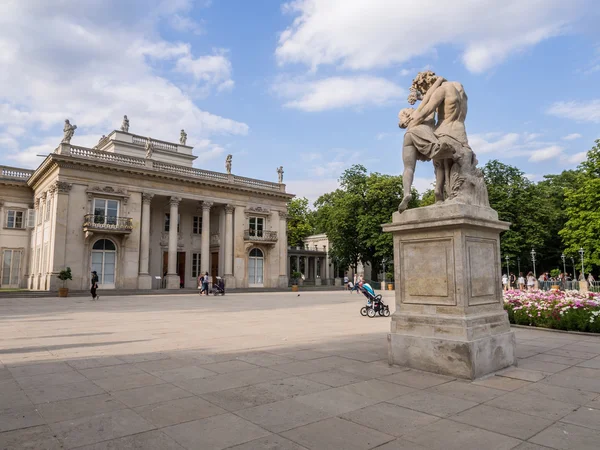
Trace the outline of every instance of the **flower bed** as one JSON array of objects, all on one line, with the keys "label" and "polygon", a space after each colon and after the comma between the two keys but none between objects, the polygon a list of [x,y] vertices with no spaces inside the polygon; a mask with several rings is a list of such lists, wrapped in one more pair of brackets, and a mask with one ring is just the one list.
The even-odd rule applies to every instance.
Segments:
[{"label": "flower bed", "polygon": [[504,307],[508,314],[510,322],[516,324],[572,331],[600,333],[600,293],[590,293],[584,295],[578,291],[527,291],[509,290],[504,293]]}]

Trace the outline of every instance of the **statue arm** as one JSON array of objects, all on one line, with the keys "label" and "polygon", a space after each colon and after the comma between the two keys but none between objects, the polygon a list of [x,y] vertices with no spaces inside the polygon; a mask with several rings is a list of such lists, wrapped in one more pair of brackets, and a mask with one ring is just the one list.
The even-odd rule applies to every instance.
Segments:
[{"label": "statue arm", "polygon": [[443,83],[447,80],[442,77],[437,77],[436,81],[435,82],[427,92],[423,98],[422,101],[417,108],[416,112],[422,111],[427,105],[433,95],[442,84]]},{"label": "statue arm", "polygon": [[444,100],[445,96],[445,93],[443,89],[437,89],[431,96],[429,100],[426,104],[422,103],[412,116],[412,119],[410,123],[410,127],[415,126],[422,124],[424,120],[434,113]]}]

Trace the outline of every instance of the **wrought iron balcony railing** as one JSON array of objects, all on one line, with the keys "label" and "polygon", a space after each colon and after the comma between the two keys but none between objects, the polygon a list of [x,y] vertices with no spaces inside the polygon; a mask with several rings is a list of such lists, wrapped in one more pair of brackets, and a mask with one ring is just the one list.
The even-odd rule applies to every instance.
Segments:
[{"label": "wrought iron balcony railing", "polygon": [[278,234],[277,231],[259,230],[250,229],[246,229],[244,233],[244,238],[246,241],[267,242],[277,242],[278,238]]},{"label": "wrought iron balcony railing", "polygon": [[133,228],[133,223],[132,218],[88,214],[84,216],[83,227],[84,231],[95,231],[93,230],[112,232],[130,233]]}]

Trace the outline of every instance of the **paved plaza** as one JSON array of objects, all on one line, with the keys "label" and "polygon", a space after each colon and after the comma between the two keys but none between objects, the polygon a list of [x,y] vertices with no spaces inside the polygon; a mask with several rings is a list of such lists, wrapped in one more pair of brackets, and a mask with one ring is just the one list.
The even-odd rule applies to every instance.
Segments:
[{"label": "paved plaza", "polygon": [[[86,298],[0,299],[0,449],[203,449],[297,449],[463,450],[472,449],[597,449],[600,442],[600,337],[517,329],[519,368],[472,383],[387,365],[387,335],[390,319],[361,317],[358,312],[365,298],[344,292],[232,294],[217,298],[182,295],[104,297],[95,303]],[[394,300],[388,292],[385,300],[392,306]]]}]

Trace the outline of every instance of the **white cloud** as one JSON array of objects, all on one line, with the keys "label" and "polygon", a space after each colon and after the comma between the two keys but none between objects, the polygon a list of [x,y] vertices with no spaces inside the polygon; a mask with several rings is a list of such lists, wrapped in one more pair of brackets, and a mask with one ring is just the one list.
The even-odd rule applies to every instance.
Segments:
[{"label": "white cloud", "polygon": [[531,181],[535,181],[541,178],[540,177],[540,176],[536,174],[525,173],[524,176],[526,178],[530,180]]},{"label": "white cloud", "polygon": [[582,135],[578,133],[572,133],[563,137],[562,140],[568,141],[582,138]]},{"label": "white cloud", "polygon": [[321,178],[323,179],[293,180],[286,181],[286,191],[292,193],[298,197],[306,197],[309,201],[311,205],[322,195],[333,191],[340,187],[337,178]]},{"label": "white cloud", "polygon": [[584,122],[600,123],[600,99],[595,99],[591,100],[578,102],[574,101],[567,102],[563,101],[554,103],[547,111],[548,114],[577,121]]},{"label": "white cloud", "polygon": [[425,192],[426,190],[430,189],[434,189],[435,185],[435,178],[433,177],[415,177],[413,181],[413,187],[417,189],[417,191],[421,194]]},{"label": "white cloud", "polygon": [[391,100],[405,95],[405,91],[400,87],[386,79],[372,76],[356,76],[354,77],[333,77],[310,81],[303,80],[279,81],[273,87],[274,91],[279,95],[290,100],[285,103],[286,107],[312,112],[350,107],[379,106],[386,104]]},{"label": "white cloud", "polygon": [[178,14],[174,14],[169,20],[171,27],[176,30],[182,32],[190,32],[197,35],[203,34],[204,30],[201,24],[195,21],[188,17]]},{"label": "white cloud", "polygon": [[559,146],[554,145],[545,148],[539,149],[532,151],[528,161],[536,162],[545,161],[554,158],[558,156],[563,152],[564,148]]},{"label": "white cloud", "polygon": [[575,165],[579,164],[587,159],[587,151],[582,151],[584,152],[579,152],[575,154],[568,157],[567,160],[570,163]]},{"label": "white cloud", "polygon": [[281,33],[276,53],[279,64],[302,63],[315,70],[321,65],[336,65],[355,70],[365,70],[405,62],[414,57],[432,53],[440,46],[451,44],[463,50],[462,61],[471,72],[485,71],[517,52],[527,49],[550,37],[563,33],[566,27],[585,13],[586,5],[593,7],[593,0],[578,0],[568,3],[558,0],[507,0],[500,2],[493,0],[482,1],[462,0],[443,2],[436,0],[296,0],[285,4],[284,11],[295,16],[292,24]]},{"label": "white cloud", "polygon": [[486,133],[482,134],[474,134],[469,137],[469,144],[476,154],[499,153],[505,152],[508,149],[512,148],[523,138],[517,133],[509,133],[505,134],[497,133]]},{"label": "white cloud", "polygon": [[[101,135],[119,127],[124,113],[130,117],[132,133],[177,141],[181,127],[187,130],[191,146],[220,134],[245,135],[249,127],[243,123],[199,109],[186,91],[170,79],[173,74],[185,87],[194,86],[218,88],[230,81],[231,67],[222,55],[194,56],[191,44],[165,41],[158,36],[159,25],[172,14],[186,12],[190,5],[187,0],[164,1],[158,0],[120,2],[116,0],[88,0],[83,8],[76,0],[65,0],[60,2],[0,2],[0,131],[18,140],[20,149],[27,155],[59,144],[64,118],[70,118],[78,127],[72,143],[82,145],[86,135],[94,136],[93,146]],[[183,59],[182,66],[183,73],[176,72],[178,62]],[[49,136],[53,139],[51,145],[45,141]]]}]

